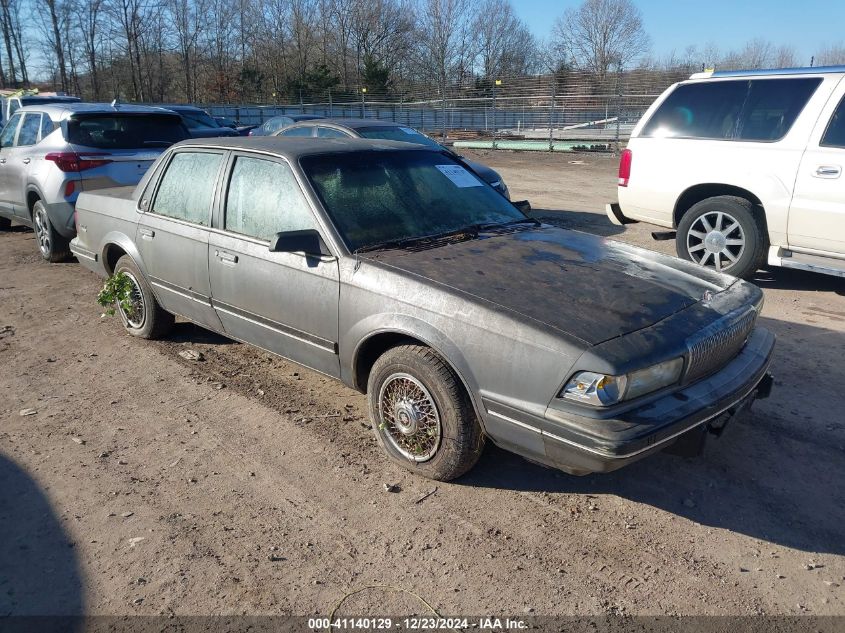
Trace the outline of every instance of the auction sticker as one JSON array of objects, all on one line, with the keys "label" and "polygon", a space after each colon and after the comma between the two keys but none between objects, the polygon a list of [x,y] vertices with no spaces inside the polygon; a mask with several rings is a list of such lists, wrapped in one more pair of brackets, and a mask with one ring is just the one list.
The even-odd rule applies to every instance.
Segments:
[{"label": "auction sticker", "polygon": [[482,186],[482,183],[473,175],[461,166],[450,164],[448,165],[436,165],[437,169],[453,182],[454,185],[460,188],[477,187]]}]

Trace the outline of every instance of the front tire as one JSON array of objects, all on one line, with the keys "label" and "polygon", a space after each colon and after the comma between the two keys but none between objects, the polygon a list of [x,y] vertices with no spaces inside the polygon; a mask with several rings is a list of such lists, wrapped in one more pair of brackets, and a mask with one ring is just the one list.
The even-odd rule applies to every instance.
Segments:
[{"label": "front tire", "polygon": [[133,260],[128,255],[124,255],[118,261],[114,270],[115,275],[122,273],[130,279],[132,310],[126,311],[119,303],[116,307],[126,330],[131,335],[147,339],[156,339],[165,336],[173,326],[175,320],[173,315],[165,311],[158,303],[149,284]]},{"label": "front tire", "polygon": [[392,461],[413,472],[435,480],[447,481],[461,476],[474,466],[483,451],[484,437],[469,396],[455,373],[447,363],[430,348],[418,345],[401,345],[388,350],[373,365],[368,382],[368,398],[371,417],[378,442]]},{"label": "front tire", "polygon": [[676,238],[676,250],[679,257],[708,268],[743,278],[751,277],[763,263],[768,242],[766,230],[756,212],[755,205],[746,199],[733,196],[716,196],[696,203],[684,214],[678,226]]},{"label": "front tire", "polygon": [[42,201],[38,199],[33,206],[33,224],[41,255],[44,260],[53,263],[57,263],[67,260],[70,256],[69,241],[56,231],[49,218],[46,207]]}]

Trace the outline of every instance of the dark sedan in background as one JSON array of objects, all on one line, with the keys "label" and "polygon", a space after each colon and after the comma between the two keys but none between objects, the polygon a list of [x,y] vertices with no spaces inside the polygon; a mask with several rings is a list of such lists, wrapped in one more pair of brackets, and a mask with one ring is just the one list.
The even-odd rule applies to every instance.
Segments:
[{"label": "dark sedan in background", "polygon": [[232,137],[239,136],[238,132],[230,127],[222,125],[213,117],[204,110],[196,106],[177,104],[169,104],[158,106],[174,112],[180,115],[192,138]]},{"label": "dark sedan in background", "polygon": [[147,339],[164,335],[178,313],[207,328],[275,353],[340,380],[368,395],[374,433],[390,459],[414,472],[443,481],[459,476],[476,464],[486,438],[525,457],[576,474],[609,471],[667,447],[697,452],[708,430],[718,433],[756,398],[768,395],[774,335],[755,324],[764,298],[757,286],[679,259],[531,220],[451,155],[438,148],[388,141],[268,138],[191,140],[175,145],[160,158],[137,187],[81,194],[77,207],[80,233],[71,246],[81,263],[100,274],[124,273],[131,286],[129,305],[118,304],[127,332]]},{"label": "dark sedan in background", "polygon": [[464,159],[414,128],[387,121],[349,118],[350,119],[322,119],[318,121],[309,121],[296,123],[277,131],[275,135],[289,137],[344,138],[361,138],[381,140],[389,140],[413,143],[447,151],[460,159],[502,195],[510,200],[510,194],[507,186],[500,174],[486,165]]},{"label": "dark sedan in background", "polygon": [[306,121],[324,118],[318,115],[298,114],[299,115],[283,115],[275,116],[265,121],[260,125],[249,131],[249,136],[268,136],[272,135],[282,128],[302,121]]}]

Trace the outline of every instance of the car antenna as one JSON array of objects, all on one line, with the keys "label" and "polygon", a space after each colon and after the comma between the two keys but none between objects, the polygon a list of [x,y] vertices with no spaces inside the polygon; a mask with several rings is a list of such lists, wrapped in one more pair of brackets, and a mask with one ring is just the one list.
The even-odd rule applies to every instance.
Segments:
[{"label": "car antenna", "polygon": [[117,98],[116,96],[111,103],[111,107],[115,109],[117,109],[120,104],[118,96]]}]

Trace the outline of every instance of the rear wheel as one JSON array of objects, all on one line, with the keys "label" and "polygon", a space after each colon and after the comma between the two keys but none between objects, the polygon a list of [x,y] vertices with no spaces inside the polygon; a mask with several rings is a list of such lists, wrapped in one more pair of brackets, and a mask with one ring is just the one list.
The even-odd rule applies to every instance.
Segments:
[{"label": "rear wheel", "polygon": [[717,196],[696,203],[684,214],[678,226],[676,241],[676,249],[679,256],[702,266],[739,277],[749,277],[763,264],[767,242],[766,232],[755,211],[755,206],[748,200],[733,196]]},{"label": "rear wheel", "polygon": [[58,233],[53,226],[49,218],[46,207],[42,201],[38,199],[33,206],[33,224],[41,255],[44,260],[53,263],[64,261],[70,257],[69,241]]},{"label": "rear wheel", "polygon": [[392,461],[411,471],[432,479],[447,481],[462,475],[474,466],[483,451],[484,439],[480,425],[468,395],[451,367],[431,349],[420,345],[401,345],[388,350],[374,363],[368,382],[368,400],[377,440]]},{"label": "rear wheel", "polygon": [[115,275],[122,273],[128,278],[130,285],[130,308],[126,309],[118,303],[117,309],[126,330],[131,335],[148,339],[154,339],[159,338],[167,334],[174,324],[174,316],[163,309],[158,303],[150,286],[133,260],[127,254],[118,259],[114,272]]}]

